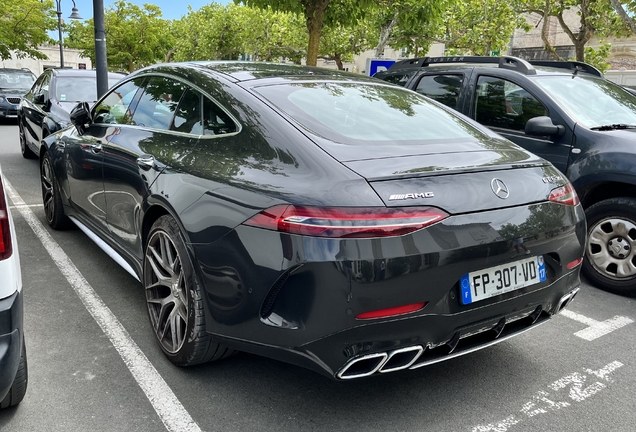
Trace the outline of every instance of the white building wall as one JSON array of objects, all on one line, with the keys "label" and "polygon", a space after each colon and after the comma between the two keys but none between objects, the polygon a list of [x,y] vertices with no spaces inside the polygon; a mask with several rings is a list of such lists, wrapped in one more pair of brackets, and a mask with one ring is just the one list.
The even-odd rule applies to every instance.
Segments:
[{"label": "white building wall", "polygon": [[[47,68],[60,66],[60,54],[58,45],[48,45],[46,46],[41,46],[40,51],[48,58],[45,60],[39,60],[27,58],[19,59],[14,54],[12,59],[2,61],[2,67],[9,68],[29,68],[34,74],[39,75]],[[93,69],[91,60],[80,56],[80,51],[75,49],[64,48],[64,60],[66,68],[80,69],[80,65],[84,65],[86,69]]]}]

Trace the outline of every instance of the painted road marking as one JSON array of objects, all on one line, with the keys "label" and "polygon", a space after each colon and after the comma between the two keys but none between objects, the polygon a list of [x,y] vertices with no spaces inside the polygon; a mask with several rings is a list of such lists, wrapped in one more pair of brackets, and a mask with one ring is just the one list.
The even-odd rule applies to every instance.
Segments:
[{"label": "painted road marking", "polygon": [[588,327],[573,334],[587,341],[591,341],[606,335],[616,330],[634,322],[632,319],[621,316],[616,316],[610,319],[603,321],[598,321],[584,316],[566,309],[560,312],[561,315],[586,325],[588,325]]},{"label": "painted road marking", "polygon": [[66,278],[89,312],[116,349],[137,382],[146,395],[156,412],[168,431],[175,432],[201,432],[201,430],[164,380],[113,313],[105,304],[66,254],[48,232],[5,177],[3,181],[8,194],[15,207],[28,223],[61,272]]},{"label": "painted road marking", "polygon": [[[591,397],[607,387],[607,383],[612,383],[611,373],[624,365],[620,361],[614,361],[597,370],[584,369],[584,373],[574,372],[554,382],[547,386],[550,391],[539,391],[527,402],[522,405],[520,412],[523,416],[511,415],[498,422],[474,427],[471,432],[507,432],[514,426],[530,418],[569,407],[574,403],[581,402]],[[557,400],[562,397],[563,391],[567,391],[569,401]],[[599,380],[584,386],[588,378]]]},{"label": "painted road marking", "polygon": [[12,209],[17,209],[23,207],[42,207],[45,205],[41,204],[24,204],[24,205],[17,206],[19,205],[10,205],[9,208]]}]

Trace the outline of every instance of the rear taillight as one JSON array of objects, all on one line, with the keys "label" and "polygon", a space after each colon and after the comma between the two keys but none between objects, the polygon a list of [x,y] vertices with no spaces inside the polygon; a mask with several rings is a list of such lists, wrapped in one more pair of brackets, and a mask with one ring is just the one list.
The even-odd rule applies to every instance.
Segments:
[{"label": "rear taillight", "polygon": [[12,247],[10,227],[7,208],[2,181],[0,177],[0,260],[6,259],[11,256],[12,252]]},{"label": "rear taillight", "polygon": [[261,211],[243,224],[288,233],[310,236],[336,238],[367,238],[397,236],[408,234],[431,225],[446,218],[448,214],[436,208],[424,207],[402,208],[397,209],[387,208],[331,208],[303,207],[288,205],[280,205]]},{"label": "rear taillight", "polygon": [[370,319],[383,318],[401,315],[410,313],[418,311],[424,308],[427,304],[427,301],[418,303],[390,308],[372,311],[359,314],[356,317],[356,319]]},{"label": "rear taillight", "polygon": [[553,189],[550,193],[549,200],[554,202],[571,206],[574,206],[580,203],[578,196],[573,188],[572,184],[569,183],[564,186],[557,188]]}]

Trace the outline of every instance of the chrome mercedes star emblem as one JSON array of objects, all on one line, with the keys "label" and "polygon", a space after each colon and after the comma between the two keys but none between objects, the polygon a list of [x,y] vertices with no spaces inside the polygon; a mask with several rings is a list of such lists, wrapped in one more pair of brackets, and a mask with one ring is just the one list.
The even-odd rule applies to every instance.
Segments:
[{"label": "chrome mercedes star emblem", "polygon": [[495,195],[501,199],[505,199],[509,197],[509,190],[505,183],[500,179],[496,178],[493,178],[491,182],[491,188]]}]

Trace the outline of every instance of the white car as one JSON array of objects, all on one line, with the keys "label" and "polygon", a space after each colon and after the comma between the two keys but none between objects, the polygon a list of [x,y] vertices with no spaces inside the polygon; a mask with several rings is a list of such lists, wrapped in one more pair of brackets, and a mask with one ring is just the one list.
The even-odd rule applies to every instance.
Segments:
[{"label": "white car", "polygon": [[20,265],[14,227],[3,182],[3,176],[0,166],[0,409],[14,406],[21,402],[26,392],[28,377],[26,352],[24,340],[23,313],[23,298]]}]

